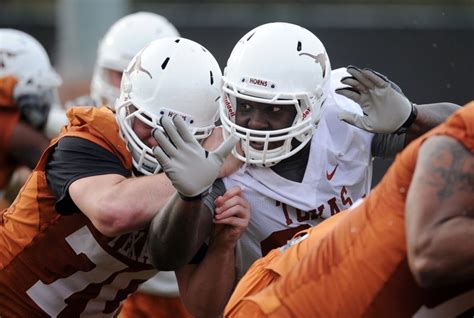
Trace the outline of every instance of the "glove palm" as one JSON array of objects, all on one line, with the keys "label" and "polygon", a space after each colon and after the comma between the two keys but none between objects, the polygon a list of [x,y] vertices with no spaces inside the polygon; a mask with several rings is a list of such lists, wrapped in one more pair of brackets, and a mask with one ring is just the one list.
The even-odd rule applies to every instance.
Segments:
[{"label": "glove palm", "polygon": [[342,79],[341,82],[349,86],[345,88],[337,89],[336,92],[354,101],[360,105],[364,114],[363,116],[351,112],[343,111],[338,113],[338,118],[350,124],[370,132],[377,133],[395,133],[404,125],[414,110],[411,102],[402,94],[395,89],[387,79],[368,69],[361,70],[355,67],[348,67],[347,71],[353,76]]},{"label": "glove palm", "polygon": [[190,132],[182,118],[174,115],[173,119],[164,116],[161,123],[164,130],[156,129],[152,132],[160,147],[154,147],[154,154],[161,166],[163,170],[171,181],[178,192],[184,198],[193,198],[199,196],[209,190],[218,175],[225,158],[238,141],[234,136],[224,141],[217,150],[210,152],[206,151]]}]

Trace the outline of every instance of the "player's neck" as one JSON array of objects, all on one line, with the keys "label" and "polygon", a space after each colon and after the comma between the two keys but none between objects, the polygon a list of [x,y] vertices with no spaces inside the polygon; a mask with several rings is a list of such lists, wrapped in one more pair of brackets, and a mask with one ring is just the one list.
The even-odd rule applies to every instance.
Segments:
[{"label": "player's neck", "polygon": [[[273,171],[282,177],[292,181],[301,183],[304,177],[309,157],[310,152],[310,148],[311,142],[308,142],[302,149],[292,156],[283,160],[274,166],[270,167]],[[292,145],[294,149],[300,142],[293,140]]]}]

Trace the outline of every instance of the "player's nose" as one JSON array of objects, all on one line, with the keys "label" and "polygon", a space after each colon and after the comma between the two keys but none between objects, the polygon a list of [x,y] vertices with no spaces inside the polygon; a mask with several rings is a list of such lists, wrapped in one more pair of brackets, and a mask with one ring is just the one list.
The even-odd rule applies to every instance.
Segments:
[{"label": "player's nose", "polygon": [[267,117],[262,111],[256,110],[249,116],[248,127],[248,128],[256,130],[264,130],[269,128]]}]

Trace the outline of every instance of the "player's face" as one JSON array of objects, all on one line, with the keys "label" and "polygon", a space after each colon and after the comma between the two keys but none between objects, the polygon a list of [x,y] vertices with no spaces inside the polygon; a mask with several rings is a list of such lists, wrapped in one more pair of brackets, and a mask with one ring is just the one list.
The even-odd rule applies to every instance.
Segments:
[{"label": "player's face", "polygon": [[137,118],[135,118],[133,124],[133,130],[143,143],[145,143],[148,147],[152,148],[158,145],[155,139],[151,134],[153,128],[140,120]]},{"label": "player's face", "polygon": [[106,68],[108,69],[104,69],[105,75],[111,85],[117,88],[120,88],[121,81],[123,73],[119,71]]},{"label": "player's face", "polygon": [[[275,105],[255,102],[237,98],[236,117],[236,124],[245,128],[256,130],[276,130],[286,128],[291,126],[296,116],[296,110],[294,105]],[[251,147],[258,150],[263,150],[263,143],[257,142],[250,142]],[[268,149],[273,149],[282,145],[285,141],[279,141],[270,143]]]}]

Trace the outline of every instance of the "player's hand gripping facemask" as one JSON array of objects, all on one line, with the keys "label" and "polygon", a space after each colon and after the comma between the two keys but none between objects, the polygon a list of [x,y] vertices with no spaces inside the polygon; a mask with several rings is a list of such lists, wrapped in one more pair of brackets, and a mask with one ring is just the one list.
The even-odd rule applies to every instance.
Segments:
[{"label": "player's hand gripping facemask", "polygon": [[160,146],[154,148],[154,153],[163,170],[171,181],[176,189],[183,199],[187,200],[198,198],[207,193],[209,189],[217,177],[226,157],[239,140],[233,136],[225,140],[216,151],[212,152],[206,151],[189,130],[184,121],[180,116],[174,116],[172,119],[168,117],[163,117],[161,122],[164,132],[159,129],[155,129],[153,133]]}]

